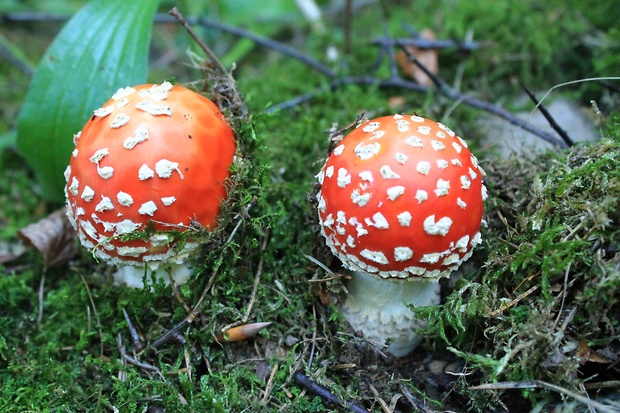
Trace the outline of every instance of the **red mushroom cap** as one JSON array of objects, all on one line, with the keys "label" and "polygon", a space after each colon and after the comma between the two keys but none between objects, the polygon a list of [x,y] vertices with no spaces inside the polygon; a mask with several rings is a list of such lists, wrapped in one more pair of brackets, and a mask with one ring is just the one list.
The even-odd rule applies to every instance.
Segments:
[{"label": "red mushroom cap", "polygon": [[481,179],[485,174],[463,140],[442,124],[417,116],[396,115],[378,118],[361,124],[347,135],[335,148],[319,174],[320,191],[317,196],[320,222],[323,236],[334,254],[339,257],[346,267],[385,278],[416,278],[437,279],[448,275],[470,256],[474,247],[481,242],[479,230],[483,212],[483,201],[487,193]]},{"label": "red mushroom cap", "polygon": [[[183,87],[164,82],[161,86],[148,84],[119,89],[111,99],[93,113],[92,117],[75,137],[76,146],[65,174],[67,181],[66,193],[69,218],[76,230],[83,246],[95,250],[96,256],[115,264],[164,261],[176,255],[166,234],[155,234],[148,240],[123,241],[119,238],[136,230],[145,230],[151,221],[155,230],[162,231],[179,230],[179,226],[187,227],[196,222],[202,226],[213,229],[220,211],[220,203],[228,197],[225,183],[236,152],[235,136],[218,107],[205,97]],[[188,242],[190,248],[195,245]]]}]

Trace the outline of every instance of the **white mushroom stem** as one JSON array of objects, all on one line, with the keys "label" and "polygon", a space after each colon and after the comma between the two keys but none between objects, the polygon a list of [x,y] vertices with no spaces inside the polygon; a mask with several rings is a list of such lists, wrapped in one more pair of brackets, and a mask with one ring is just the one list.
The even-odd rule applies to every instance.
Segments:
[{"label": "white mushroom stem", "polygon": [[354,329],[363,333],[364,338],[378,350],[384,350],[384,344],[389,343],[385,351],[397,357],[405,356],[413,350],[422,340],[422,336],[418,334],[419,330],[427,325],[426,320],[417,320],[407,305],[420,306],[438,305],[440,298],[440,287],[437,282],[427,281],[393,281],[385,279],[380,279],[363,272],[352,272],[352,278],[347,285],[348,295],[342,309],[344,315]]},{"label": "white mushroom stem", "polygon": [[124,285],[135,288],[143,288],[146,280],[146,285],[152,285],[153,281],[163,280],[168,285],[172,279],[175,285],[182,285],[193,273],[193,268],[187,263],[167,263],[154,268],[150,267],[148,264],[140,265],[119,265],[116,271],[113,275],[115,284],[120,285]]}]

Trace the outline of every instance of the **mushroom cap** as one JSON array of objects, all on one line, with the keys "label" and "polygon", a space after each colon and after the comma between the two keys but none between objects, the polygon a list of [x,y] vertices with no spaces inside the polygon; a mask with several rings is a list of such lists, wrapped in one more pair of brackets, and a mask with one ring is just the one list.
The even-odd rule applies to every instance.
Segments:
[{"label": "mushroom cap", "polygon": [[337,144],[318,175],[320,189],[317,195],[319,219],[323,236],[331,250],[350,270],[366,272],[379,278],[436,280],[447,276],[471,255],[473,248],[481,242],[479,231],[483,213],[483,203],[487,192],[481,180],[485,174],[463,140],[444,125],[419,116],[393,115],[366,121],[348,134]]},{"label": "mushroom cap", "polygon": [[[218,107],[205,97],[181,86],[165,82],[160,85],[147,84],[119,89],[102,107],[96,110],[81,132],[74,136],[75,147],[65,174],[68,216],[76,230],[83,246],[94,251],[96,256],[113,264],[140,264],[144,262],[158,263],[180,256],[168,234],[158,231],[179,231],[199,225],[213,230],[220,211],[220,203],[227,198],[226,180],[236,152],[235,134]],[[124,235],[149,228],[157,231],[148,239],[120,240]],[[195,249],[198,244],[188,239],[185,251]]]}]

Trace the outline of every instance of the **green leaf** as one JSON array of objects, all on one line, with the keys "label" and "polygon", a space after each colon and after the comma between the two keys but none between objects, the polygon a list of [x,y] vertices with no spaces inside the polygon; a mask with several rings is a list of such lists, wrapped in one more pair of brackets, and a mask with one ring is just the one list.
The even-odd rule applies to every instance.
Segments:
[{"label": "green leaf", "polygon": [[93,110],[100,106],[120,87],[145,83],[148,66],[148,53],[154,14],[159,0],[94,0],[83,7],[65,26],[45,53],[36,71],[18,120],[17,148],[34,170],[41,185],[43,196],[52,201],[63,201],[64,178],[63,174],[73,148],[73,134],[78,132],[91,115]]}]

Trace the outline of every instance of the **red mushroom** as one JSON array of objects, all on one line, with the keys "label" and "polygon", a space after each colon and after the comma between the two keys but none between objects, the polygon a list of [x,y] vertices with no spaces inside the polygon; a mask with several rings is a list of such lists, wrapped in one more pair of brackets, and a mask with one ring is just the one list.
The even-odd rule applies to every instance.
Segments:
[{"label": "red mushroom", "polygon": [[439,279],[448,276],[470,257],[475,246],[481,242],[480,229],[486,192],[482,179],[485,174],[463,140],[442,124],[417,116],[393,115],[364,122],[342,139],[335,147],[318,176],[320,190],[317,195],[319,222],[327,245],[348,269],[353,270],[343,311],[352,326],[380,348],[388,340],[392,341],[387,351],[396,356],[402,356],[410,352],[422,339],[414,330],[425,325],[424,321],[415,319],[405,303],[417,306],[436,305],[439,301]]},{"label": "red mushroom", "polygon": [[[198,239],[188,239],[182,249],[175,243],[173,233],[198,227],[211,229],[215,227],[220,210],[220,203],[227,198],[226,180],[236,152],[235,134],[216,105],[203,96],[183,87],[164,82],[160,85],[143,85],[119,89],[110,100],[96,110],[81,132],[75,135],[75,148],[65,175],[67,181],[66,192],[69,219],[77,231],[81,244],[88,249],[93,250],[96,257],[119,267],[116,280],[134,286],[142,286],[145,262],[152,271],[163,265],[173,268],[174,282],[181,283],[189,274],[184,261],[200,244]],[[149,238],[128,240],[128,235],[149,229],[152,233]]]}]

